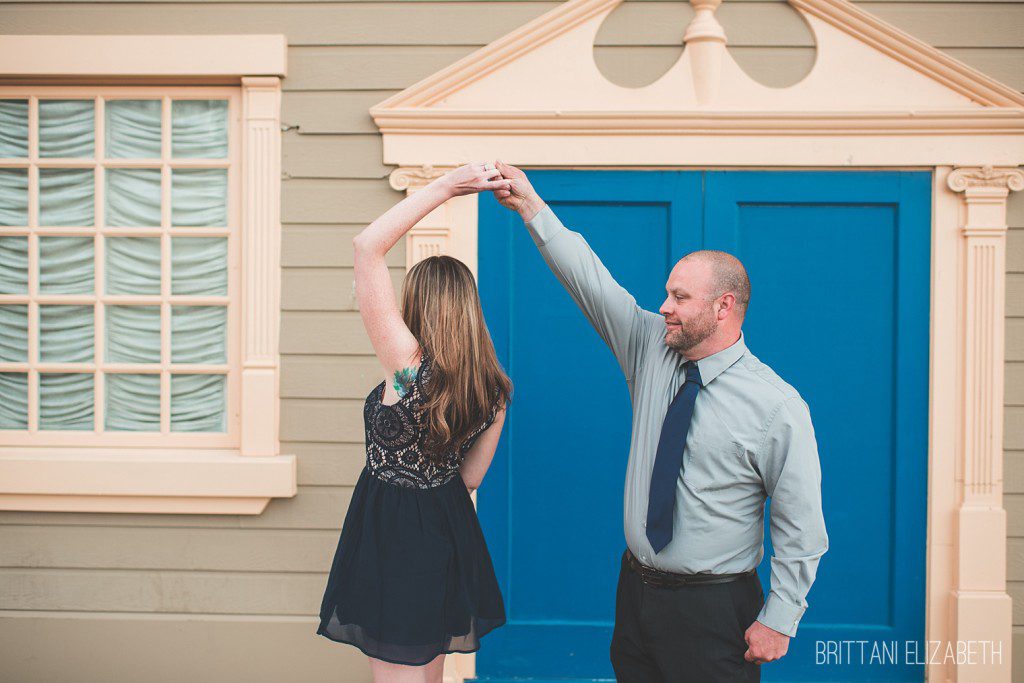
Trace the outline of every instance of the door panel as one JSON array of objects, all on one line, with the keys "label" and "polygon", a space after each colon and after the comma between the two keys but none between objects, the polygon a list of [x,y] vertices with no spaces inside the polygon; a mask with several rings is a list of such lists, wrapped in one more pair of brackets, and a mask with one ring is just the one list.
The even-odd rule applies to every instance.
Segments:
[{"label": "door panel", "polygon": [[[764,680],[863,680],[922,680],[921,668],[815,666],[815,640],[919,640],[923,639],[927,388],[928,255],[930,174],[897,172],[667,171],[531,171],[530,180],[568,228],[581,232],[617,280],[649,311],[660,306],[668,273],[677,259],[695,248],[717,248],[736,254],[745,263],[754,286],[744,330],[751,351],[799,389],[811,408],[822,461],[824,504],[831,545],[807,601],[811,606],[785,659],[763,668]],[[478,509],[506,601],[509,623],[486,637],[476,660],[481,680],[507,678],[613,679],[608,656],[622,536],[622,487],[629,446],[630,415],[628,390],[614,358],[544,263],[520,219],[484,192],[480,197],[480,288],[488,324],[501,360],[515,383],[515,394],[495,460],[480,491]],[[767,594],[771,548],[769,538],[759,572]]]}]

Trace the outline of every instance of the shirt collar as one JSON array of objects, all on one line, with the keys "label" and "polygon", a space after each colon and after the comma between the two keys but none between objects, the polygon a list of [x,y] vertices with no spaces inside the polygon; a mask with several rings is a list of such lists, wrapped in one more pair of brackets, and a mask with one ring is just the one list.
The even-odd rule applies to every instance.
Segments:
[{"label": "shirt collar", "polygon": [[[696,361],[700,375],[702,386],[706,386],[720,374],[731,366],[742,357],[746,350],[744,335],[741,330],[739,339],[730,346],[708,356],[701,358]],[[688,360],[684,356],[680,355],[680,365]]]}]

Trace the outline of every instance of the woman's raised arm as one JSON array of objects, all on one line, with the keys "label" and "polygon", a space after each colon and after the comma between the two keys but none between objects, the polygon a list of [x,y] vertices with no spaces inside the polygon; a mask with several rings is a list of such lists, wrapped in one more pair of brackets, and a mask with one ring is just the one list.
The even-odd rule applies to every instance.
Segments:
[{"label": "woman's raised arm", "polygon": [[385,259],[386,253],[421,219],[450,198],[475,192],[508,188],[510,181],[500,178],[500,173],[491,163],[475,162],[460,167],[434,180],[423,188],[409,195],[375,220],[353,238],[354,254],[355,287],[360,313],[375,353],[388,374],[400,374],[404,369],[417,365],[414,361],[419,344],[403,321]]}]

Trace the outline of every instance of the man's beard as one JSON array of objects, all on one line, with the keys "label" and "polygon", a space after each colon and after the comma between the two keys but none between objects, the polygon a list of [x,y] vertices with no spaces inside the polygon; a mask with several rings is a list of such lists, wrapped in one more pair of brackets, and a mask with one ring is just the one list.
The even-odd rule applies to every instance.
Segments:
[{"label": "man's beard", "polygon": [[677,331],[666,333],[665,342],[667,346],[678,352],[684,352],[698,345],[714,333],[717,328],[717,322],[710,304],[700,315],[687,323],[683,323]]}]

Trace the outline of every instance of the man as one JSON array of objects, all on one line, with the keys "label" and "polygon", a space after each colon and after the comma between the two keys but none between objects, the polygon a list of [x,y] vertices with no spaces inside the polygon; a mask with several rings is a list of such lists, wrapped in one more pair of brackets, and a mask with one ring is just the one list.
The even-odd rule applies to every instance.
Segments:
[{"label": "man", "polygon": [[[821,506],[819,457],[808,407],[797,391],[747,350],[741,328],[750,295],[750,284],[741,261],[724,252],[705,250],[687,254],[670,271],[660,315],[641,309],[631,295],[616,282],[580,234],[566,228],[536,192],[522,170],[499,161],[496,167],[512,186],[493,192],[501,204],[519,213],[546,262],[615,355],[632,392],[633,429],[624,496],[624,527],[627,546],[620,570],[610,657],[618,680],[717,683],[760,680],[760,664],[782,658],[807,606],[806,597],[828,543]],[[770,592],[766,600],[755,570],[763,556],[763,516],[766,497],[771,496],[772,571]]]}]

